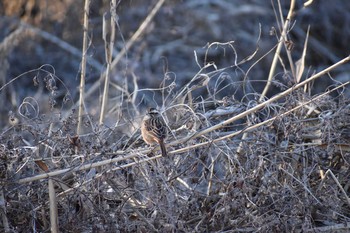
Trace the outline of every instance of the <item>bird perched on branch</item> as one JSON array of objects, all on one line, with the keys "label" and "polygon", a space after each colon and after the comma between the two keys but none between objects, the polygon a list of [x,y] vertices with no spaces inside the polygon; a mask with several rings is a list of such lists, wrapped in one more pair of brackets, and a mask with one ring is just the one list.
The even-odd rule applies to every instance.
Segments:
[{"label": "bird perched on branch", "polygon": [[164,141],[167,136],[167,127],[160,113],[154,108],[150,108],[144,118],[142,122],[141,128],[141,132],[143,139],[147,144],[151,145],[156,144],[158,143],[161,149],[162,155],[164,158],[167,154],[166,149],[164,143]]}]

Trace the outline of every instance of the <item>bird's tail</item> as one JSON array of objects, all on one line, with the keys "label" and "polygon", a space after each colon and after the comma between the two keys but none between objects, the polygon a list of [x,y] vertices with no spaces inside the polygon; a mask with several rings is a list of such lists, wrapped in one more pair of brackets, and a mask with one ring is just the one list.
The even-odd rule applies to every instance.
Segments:
[{"label": "bird's tail", "polygon": [[165,145],[163,140],[160,140],[159,143],[161,150],[162,156],[165,157],[167,156],[167,153]]}]

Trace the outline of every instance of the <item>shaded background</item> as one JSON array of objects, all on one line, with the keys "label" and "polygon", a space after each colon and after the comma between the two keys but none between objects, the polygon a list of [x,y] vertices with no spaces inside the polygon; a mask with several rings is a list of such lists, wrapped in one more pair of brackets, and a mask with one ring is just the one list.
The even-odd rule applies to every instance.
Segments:
[{"label": "shaded background", "polygon": [[[275,1],[262,1],[218,0],[206,1],[190,0],[188,1],[166,1],[145,32],[132,47],[113,71],[111,79],[112,83],[127,87],[131,93],[134,89],[133,77],[136,77],[139,88],[158,88],[165,78],[176,83],[175,91],[187,83],[200,70],[194,55],[195,51],[199,65],[203,66],[205,62],[214,62],[219,69],[234,64],[236,58],[239,62],[259,49],[254,58],[235,69],[228,71],[224,84],[239,83],[246,77],[252,84],[243,94],[239,85],[224,89],[220,94],[220,98],[233,93],[238,100],[248,93],[261,92],[270,68],[273,52],[267,53],[278,43],[275,31],[279,31],[274,10],[279,8]],[[34,0],[1,0],[0,5],[1,18],[0,22],[1,60],[0,78],[1,86],[18,76],[23,76],[2,90],[1,115],[7,117],[8,111],[16,111],[25,97],[44,94],[46,89],[38,89],[33,82],[33,78],[48,75],[38,71],[25,73],[46,64],[43,69],[55,74],[63,83],[57,82],[56,96],[63,98],[68,89],[72,101],[77,101],[80,71],[82,36],[83,1],[64,0],[60,1]],[[305,77],[330,65],[348,55],[349,27],[349,15],[350,5],[348,1],[337,0],[332,2],[321,0],[313,2],[308,8],[303,8],[304,1],[297,1],[295,16],[290,35],[293,59],[297,61],[301,55],[308,26],[310,26],[310,36],[306,61]],[[92,1],[90,9],[89,42],[86,89],[99,80],[101,73],[105,70],[104,45],[101,34],[103,13],[110,11],[110,1]],[[117,8],[118,24],[114,56],[118,53],[155,5],[157,1],[134,1],[121,1]],[[138,106],[162,105],[161,91],[146,92],[140,91],[137,97]],[[91,108],[91,115],[97,114],[103,83],[98,90],[86,101]],[[314,92],[321,92],[334,82],[328,76],[314,83]],[[339,81],[348,80],[348,66],[344,66],[332,73],[332,77]],[[275,79],[288,86],[291,78],[280,66],[277,71]],[[23,30],[14,35],[22,22],[42,31],[30,32]],[[208,51],[208,44],[214,42],[228,42],[233,41],[235,52],[227,45],[212,46]],[[289,7],[289,1],[281,1],[285,17]],[[60,42],[66,42],[77,51],[59,46]],[[112,87],[111,99],[119,95]],[[196,91],[195,96],[205,95],[204,91]],[[256,63],[263,55],[267,56]],[[271,91],[270,95],[281,89]],[[109,109],[113,109],[113,105],[109,104]]]}]

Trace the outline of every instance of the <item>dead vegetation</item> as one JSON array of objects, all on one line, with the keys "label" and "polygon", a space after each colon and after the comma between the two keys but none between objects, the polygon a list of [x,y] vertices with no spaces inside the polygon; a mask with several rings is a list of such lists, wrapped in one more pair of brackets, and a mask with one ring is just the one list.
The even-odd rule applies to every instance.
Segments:
[{"label": "dead vegetation", "polygon": [[[313,29],[294,23],[294,18],[313,21],[314,3],[306,7],[275,1],[272,8],[270,3],[243,2],[238,8],[229,1],[222,0],[209,2],[191,0],[184,3],[156,1],[150,6],[138,1],[132,3],[106,1],[107,5],[85,1],[85,7],[93,9],[82,24],[87,30],[84,35],[86,48],[81,52],[61,37],[35,25],[51,16],[38,11],[37,17],[31,16],[32,10],[25,12],[21,22],[8,19],[17,28],[5,36],[0,45],[1,82],[0,93],[1,97],[0,172],[0,201],[1,215],[0,230],[6,232],[178,232],[347,232],[350,228],[350,145],[350,104],[348,93],[349,80],[346,70],[350,57],[339,53],[340,49],[334,45],[320,49],[321,34],[313,34]],[[171,132],[167,140],[168,158],[162,158],[158,148],[147,148],[140,137],[139,127],[144,108],[148,106],[159,106]],[[14,76],[10,54],[16,57],[17,50],[27,40],[51,42],[46,64]],[[78,56],[83,58],[78,77],[84,80],[79,84],[84,93],[79,93],[77,80],[71,80],[72,74],[62,73],[61,67],[79,66]],[[266,41],[266,27],[272,26],[261,19],[260,26],[251,18],[264,18],[266,13],[267,22],[276,15],[277,23],[270,31],[273,37]],[[135,34],[120,39],[123,23],[133,16],[141,26],[135,26],[133,20],[125,26]],[[325,13],[322,22],[331,26],[335,16]],[[201,49],[204,44],[200,37],[229,42],[214,42]],[[40,50],[41,46],[30,42],[26,51]],[[117,14],[105,15],[103,20],[95,20],[111,9],[117,9]],[[242,25],[235,43],[229,35]],[[62,57],[68,53],[73,58],[69,66]],[[16,12],[16,6],[6,4],[5,10]],[[241,24],[227,26],[232,20],[241,20]],[[166,56],[165,65],[160,65],[160,56]],[[34,4],[43,7],[40,1],[27,1]],[[103,36],[91,36],[97,29]],[[322,64],[312,69],[311,65],[318,62]],[[62,19],[54,14],[50,20]],[[56,64],[55,57],[60,57],[61,63]],[[339,5],[333,4],[334,9],[340,11]],[[330,32],[325,38],[332,41]],[[53,50],[58,48],[60,52],[54,55]],[[128,14],[123,14],[121,10],[128,9]],[[93,47],[98,52],[91,56]],[[59,3],[69,5],[69,0]],[[345,10],[349,3],[342,3]],[[170,35],[173,40],[164,40]],[[317,5],[317,11],[324,5]],[[224,21],[226,27],[219,27]],[[140,20],[142,13],[146,19]]]}]

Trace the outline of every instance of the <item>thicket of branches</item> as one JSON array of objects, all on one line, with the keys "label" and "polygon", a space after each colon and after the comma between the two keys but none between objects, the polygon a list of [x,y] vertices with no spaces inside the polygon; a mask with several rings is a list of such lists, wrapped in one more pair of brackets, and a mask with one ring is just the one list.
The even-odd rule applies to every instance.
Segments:
[{"label": "thicket of branches", "polygon": [[[350,80],[345,72],[350,56],[341,57],[325,48],[321,49],[317,36],[311,36],[308,27],[297,27],[294,20],[308,10],[314,11],[312,0],[304,5],[277,1],[262,6],[252,1],[237,8],[229,1],[168,3],[158,0],[150,8],[136,0],[129,12],[131,16],[137,15],[138,10],[149,12],[138,26],[128,25],[135,31],[131,37],[122,37],[119,14],[124,5],[112,0],[105,7],[95,8],[86,0],[83,15],[81,39],[82,53],[63,39],[35,26],[37,18],[29,24],[11,19],[17,28],[4,37],[0,45],[0,61],[2,66],[0,94],[2,98],[0,146],[0,201],[1,215],[0,230],[7,232],[187,232],[348,232],[350,227],[350,156],[350,106],[347,87]],[[242,24],[253,25],[250,20],[243,22],[250,14],[260,17],[270,10],[268,17],[275,16],[276,24],[271,30],[270,48],[265,40],[266,25],[254,25],[255,37],[235,42],[213,42],[199,50],[195,40],[201,36],[202,30],[194,31],[191,38],[192,28],[171,28],[187,35],[162,45],[155,43],[163,38],[165,32],[158,34],[152,23],[169,26],[173,22],[161,21],[163,15],[185,12],[194,18],[187,24],[205,28],[219,38],[236,27],[215,27],[215,22],[241,19]],[[16,71],[10,70],[11,54],[16,54],[15,48],[23,41],[37,37],[56,46],[75,57],[80,56],[80,65],[73,59],[72,63],[80,67],[79,74],[80,84],[61,76],[54,65],[46,64],[8,79]],[[160,157],[159,148],[148,148],[140,137],[140,123],[146,106],[158,106],[170,130],[167,140],[168,158]],[[308,63],[319,62],[309,50],[328,56],[329,65],[314,70]],[[101,44],[95,51],[103,51],[103,55],[90,55],[94,39],[91,30],[99,30]],[[164,65],[155,67],[156,59],[171,52],[181,53],[178,57],[169,57]],[[179,60],[188,49],[192,55],[190,63]],[[152,71],[163,76],[161,80],[151,79]],[[250,49],[244,52],[238,46],[248,42]],[[91,15],[99,15],[103,20],[98,24]],[[99,9],[107,14],[100,14],[92,9]],[[178,14],[175,23],[183,22]],[[93,82],[86,77],[98,77]],[[187,65],[191,69],[181,69]]]}]

